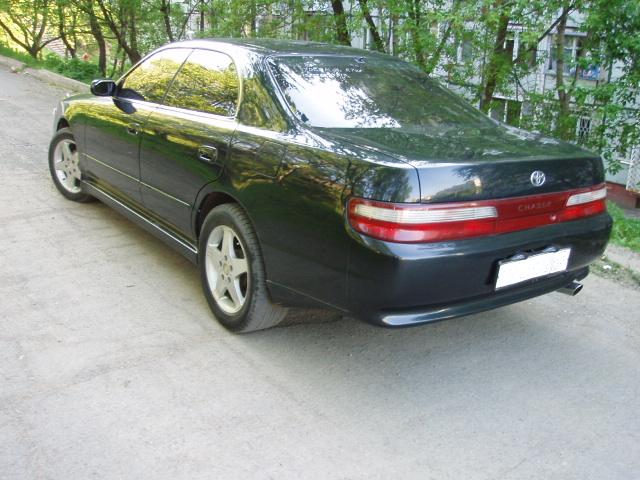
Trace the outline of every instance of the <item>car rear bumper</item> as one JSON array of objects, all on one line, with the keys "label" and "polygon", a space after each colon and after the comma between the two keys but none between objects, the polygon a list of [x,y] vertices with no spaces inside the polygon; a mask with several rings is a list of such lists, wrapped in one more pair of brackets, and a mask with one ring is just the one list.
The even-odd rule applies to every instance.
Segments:
[{"label": "car rear bumper", "polygon": [[[404,326],[421,324],[471,314],[514,303],[557,290],[576,280],[584,278],[588,273],[588,266],[603,253],[609,238],[612,222],[607,213],[595,217],[506,234],[465,240],[426,244],[403,244],[386,242],[359,235],[351,249],[348,271],[348,309],[356,316],[366,321],[384,326]],[[496,291],[494,286],[499,262],[521,252],[537,252],[549,247],[572,248],[566,272],[530,280]]]},{"label": "car rear bumper", "polygon": [[391,327],[416,325],[448,319],[481,312],[518,302],[541,295],[558,290],[575,280],[580,280],[588,275],[588,267],[576,271],[572,271],[557,275],[516,288],[498,292],[491,295],[463,301],[455,304],[439,306],[435,305],[424,308],[418,308],[410,310],[392,311],[380,311],[374,319],[376,323]]}]

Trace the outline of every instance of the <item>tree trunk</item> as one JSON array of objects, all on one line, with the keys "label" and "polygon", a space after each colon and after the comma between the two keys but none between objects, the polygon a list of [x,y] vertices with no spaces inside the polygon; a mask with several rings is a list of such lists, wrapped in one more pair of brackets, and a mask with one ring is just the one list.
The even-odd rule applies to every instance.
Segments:
[{"label": "tree trunk", "polygon": [[118,70],[118,74],[121,75],[124,73],[124,69],[126,60],[128,58],[128,54],[124,51],[123,50],[119,63]]},{"label": "tree trunk", "polygon": [[200,32],[204,32],[205,28],[205,2],[204,0],[200,0],[200,6],[199,11],[200,19],[199,26]]},{"label": "tree trunk", "polygon": [[[130,45],[126,36],[126,29],[117,25],[113,17],[106,6],[104,0],[96,0],[105,21],[107,25],[114,35],[119,45],[126,54],[132,64],[136,63],[142,58],[137,48],[137,42],[134,15],[135,17],[135,12],[131,10],[129,18],[123,18],[123,22],[129,19],[133,19],[130,32],[129,39],[135,43]],[[122,17],[126,17],[125,12],[122,12]]]},{"label": "tree trunk", "polygon": [[390,45],[390,53],[395,56],[399,55],[398,54],[399,39],[398,38],[398,26],[400,18],[398,14],[391,14],[390,19],[390,34],[391,38],[389,43]]},{"label": "tree trunk", "polygon": [[111,69],[111,71],[108,76],[112,78],[115,75],[117,68],[119,56],[121,49],[122,48],[118,45],[115,53],[113,57],[113,63]]},{"label": "tree trunk", "polygon": [[570,8],[563,8],[557,27],[557,31],[555,40],[556,46],[556,87],[559,103],[558,117],[556,123],[556,135],[562,139],[570,139],[571,129],[569,124],[570,108],[570,94],[567,90],[564,80],[564,67],[565,63],[564,52],[565,35],[566,25]]},{"label": "tree trunk", "polygon": [[338,43],[349,46],[351,45],[351,40],[349,32],[347,26],[345,13],[343,4],[342,0],[331,0],[332,5],[333,13],[336,26],[336,36],[335,38]]},{"label": "tree trunk", "polygon": [[100,25],[94,11],[92,0],[89,0],[86,11],[89,17],[89,24],[91,33],[95,40],[99,50],[98,59],[98,67],[102,75],[106,77],[107,59],[106,42]]},{"label": "tree trunk", "polygon": [[58,5],[57,9],[58,11],[58,27],[59,35],[66,48],[70,55],[73,59],[77,58],[75,45],[72,45],[68,38],[66,30],[67,26],[65,20],[63,9],[61,5]]},{"label": "tree trunk", "polygon": [[160,7],[160,11],[162,14],[164,25],[168,40],[171,42],[174,42],[174,36],[172,31],[170,15],[170,0],[161,0]]},{"label": "tree trunk", "polygon": [[[504,67],[504,63],[507,59],[505,57],[505,50],[504,45],[506,40],[510,16],[506,10],[501,13],[498,22],[494,45],[489,63],[487,67],[487,71],[480,105],[480,109],[487,114],[489,110],[494,93],[497,86],[500,75]],[[502,2],[498,2],[498,8],[502,7]]]},{"label": "tree trunk", "polygon": [[129,35],[129,42],[131,53],[127,52],[129,56],[131,63],[134,64],[138,62],[142,57],[138,49],[137,27],[136,22],[136,11],[131,8],[130,12],[129,22],[130,20]]},{"label": "tree trunk", "polygon": [[248,36],[253,38],[257,36],[257,11],[256,0],[249,0],[248,11]]},{"label": "tree trunk", "polygon": [[38,57],[38,55],[41,50],[41,48],[39,48],[36,46],[28,46],[26,50],[29,55],[35,59],[39,58]]},{"label": "tree trunk", "polygon": [[367,0],[358,0],[363,16],[368,26],[370,32],[373,39],[373,43],[376,50],[384,53],[385,51],[383,42],[373,19],[368,5]]},{"label": "tree trunk", "polygon": [[70,32],[71,42],[75,50],[76,50],[77,52],[79,43],[78,42],[78,23],[79,13],[76,9],[72,13],[72,27]]},{"label": "tree trunk", "polygon": [[415,0],[408,2],[407,8],[410,21],[411,19],[410,33],[416,62],[421,68],[425,69],[426,65],[426,60],[422,43],[421,35],[421,13],[420,0]]}]

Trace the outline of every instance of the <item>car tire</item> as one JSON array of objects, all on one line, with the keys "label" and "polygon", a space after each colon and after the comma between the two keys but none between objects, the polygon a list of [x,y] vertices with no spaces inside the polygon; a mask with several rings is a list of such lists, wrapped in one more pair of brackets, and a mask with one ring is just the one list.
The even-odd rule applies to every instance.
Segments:
[{"label": "car tire", "polygon": [[270,328],[280,323],[287,314],[287,309],[272,303],[267,290],[264,264],[258,239],[247,215],[239,205],[230,203],[218,206],[211,210],[204,221],[199,238],[199,248],[198,263],[204,293],[210,307],[218,321],[229,330],[235,332],[248,332]]},{"label": "car tire", "polygon": [[86,202],[95,200],[83,191],[81,183],[81,173],[79,163],[79,154],[74,137],[70,129],[64,128],[57,131],[50,142],[48,157],[49,168],[53,182],[62,195],[70,200],[78,202]]}]

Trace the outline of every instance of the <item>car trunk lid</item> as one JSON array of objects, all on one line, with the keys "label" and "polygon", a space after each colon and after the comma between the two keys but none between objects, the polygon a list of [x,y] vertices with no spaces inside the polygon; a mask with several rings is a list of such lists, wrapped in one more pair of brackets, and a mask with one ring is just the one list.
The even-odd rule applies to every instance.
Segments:
[{"label": "car trunk lid", "polygon": [[322,129],[325,136],[334,137],[380,154],[397,158],[410,164],[418,171],[422,203],[435,203],[495,199],[542,194],[587,187],[603,182],[604,174],[602,163],[599,157],[574,145],[506,126],[496,126],[491,128],[447,128],[426,130],[396,129]]}]

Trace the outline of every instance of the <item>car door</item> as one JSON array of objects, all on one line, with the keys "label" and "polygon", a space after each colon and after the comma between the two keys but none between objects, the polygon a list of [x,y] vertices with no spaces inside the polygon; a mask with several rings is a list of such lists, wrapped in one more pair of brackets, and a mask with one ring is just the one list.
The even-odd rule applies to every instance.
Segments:
[{"label": "car door", "polygon": [[94,105],[87,114],[85,133],[85,175],[104,190],[133,204],[141,203],[141,195],[139,185],[140,174],[139,155],[140,132],[149,115],[162,100],[178,69],[190,53],[192,49],[182,48],[172,48],[159,51],[145,59],[128,73],[119,83],[114,97],[98,97]]},{"label": "car door", "polygon": [[140,155],[141,192],[144,206],[167,224],[172,230],[189,238],[195,238],[191,226],[191,213],[197,195],[202,186],[219,178],[236,126],[235,116],[239,95],[239,79],[234,63],[228,55],[213,50],[195,49],[186,60],[175,77],[164,99],[163,105],[150,114],[142,133]]}]

